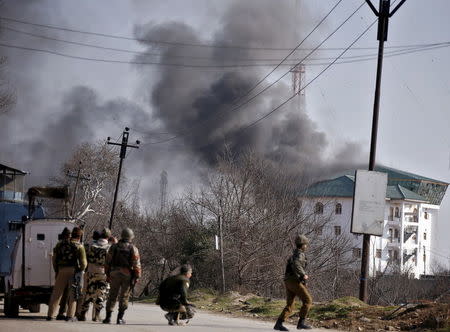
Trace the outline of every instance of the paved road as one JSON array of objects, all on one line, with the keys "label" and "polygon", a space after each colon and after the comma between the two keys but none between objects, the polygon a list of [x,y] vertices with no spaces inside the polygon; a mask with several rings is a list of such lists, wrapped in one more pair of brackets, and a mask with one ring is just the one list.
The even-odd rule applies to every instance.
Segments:
[{"label": "paved road", "polygon": [[[91,332],[119,331],[124,332],[136,332],[140,331],[151,332],[161,332],[179,330],[187,331],[222,332],[228,331],[243,332],[272,331],[274,323],[238,318],[233,318],[226,316],[213,314],[202,311],[198,312],[192,321],[186,326],[181,327],[177,326],[169,326],[166,321],[160,308],[154,305],[137,303],[130,307],[126,314],[127,325],[120,326],[113,324],[107,326],[98,322],[93,322],[89,321],[72,323],[68,322],[55,321],[47,322],[45,316],[47,310],[47,306],[41,305],[41,314],[34,314],[21,310],[19,318],[15,319],[4,318],[3,313],[0,314],[0,332],[51,332],[55,331],[62,332],[76,331]],[[297,331],[294,326],[287,325],[288,329]],[[329,330],[313,329],[312,331],[333,331]],[[90,312],[86,317],[91,317]],[[116,317],[114,312],[114,321]]]}]

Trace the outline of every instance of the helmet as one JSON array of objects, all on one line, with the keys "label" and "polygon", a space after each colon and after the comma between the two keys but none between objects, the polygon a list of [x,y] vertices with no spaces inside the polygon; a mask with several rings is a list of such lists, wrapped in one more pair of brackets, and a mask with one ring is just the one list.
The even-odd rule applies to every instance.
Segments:
[{"label": "helmet", "polygon": [[192,268],[189,264],[185,264],[180,267],[180,272],[181,274],[185,274],[189,272],[193,273],[192,272]]},{"label": "helmet", "polygon": [[81,238],[82,234],[83,234],[83,230],[79,227],[74,227],[71,234],[72,238]]},{"label": "helmet", "polygon": [[131,241],[134,237],[134,232],[129,228],[125,228],[122,230],[121,237],[124,241],[125,240]]},{"label": "helmet", "polygon": [[71,231],[70,232],[69,228],[65,227],[62,232],[62,234],[61,232],[62,237],[70,237]]},{"label": "helmet", "polygon": [[103,228],[103,229],[100,234],[100,237],[105,239],[109,239],[110,235],[111,237],[111,232],[109,228]]},{"label": "helmet", "polygon": [[305,235],[301,234],[299,235],[295,238],[295,243],[297,247],[299,247],[303,245],[304,244],[309,244],[309,240],[308,239]]}]

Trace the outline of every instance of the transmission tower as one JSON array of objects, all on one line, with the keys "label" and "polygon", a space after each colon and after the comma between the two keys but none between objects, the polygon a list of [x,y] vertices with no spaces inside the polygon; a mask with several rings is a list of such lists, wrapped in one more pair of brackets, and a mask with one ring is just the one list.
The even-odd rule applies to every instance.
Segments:
[{"label": "transmission tower", "polygon": [[168,177],[167,173],[164,169],[161,173],[160,186],[160,195],[161,211],[164,211],[165,209],[166,204],[167,200],[167,193]]},{"label": "transmission tower", "polygon": [[299,106],[301,110],[304,110],[305,104],[305,90],[301,88],[304,87],[305,83],[305,66],[302,64],[298,64],[298,65],[294,67],[291,71],[292,75],[292,86],[293,92],[295,95],[299,95]]}]

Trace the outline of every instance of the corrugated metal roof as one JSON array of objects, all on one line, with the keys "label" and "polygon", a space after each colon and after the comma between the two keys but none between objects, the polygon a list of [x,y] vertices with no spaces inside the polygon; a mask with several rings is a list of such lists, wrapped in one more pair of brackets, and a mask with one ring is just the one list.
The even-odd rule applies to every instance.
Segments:
[{"label": "corrugated metal roof", "polygon": [[400,185],[394,185],[392,186],[388,186],[387,189],[387,194],[386,196],[391,199],[411,200],[427,202],[428,200],[420,195]]},{"label": "corrugated metal roof", "polygon": [[15,168],[2,164],[0,164],[0,170],[6,170],[15,172],[20,173],[24,175],[28,173],[21,170]]}]

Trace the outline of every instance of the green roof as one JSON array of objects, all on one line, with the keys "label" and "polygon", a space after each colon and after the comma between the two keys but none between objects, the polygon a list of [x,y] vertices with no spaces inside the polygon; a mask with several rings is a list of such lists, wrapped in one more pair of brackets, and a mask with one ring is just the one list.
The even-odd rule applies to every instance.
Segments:
[{"label": "green roof", "polygon": [[[388,186],[401,186],[404,189],[392,188],[392,193],[393,197],[406,197],[403,199],[424,200],[431,204],[440,205],[444,197],[449,184],[443,181],[438,180],[407,172],[384,166],[376,166],[375,171],[386,173],[388,174]],[[315,190],[319,190],[319,192],[324,192],[336,197],[350,197],[347,193],[348,188],[344,188],[333,192],[324,191],[319,189],[323,188],[323,184],[321,188],[307,189],[314,194],[309,196],[323,196],[315,192]],[[354,169],[341,172],[330,178],[333,180],[345,176],[354,175],[356,170]]]},{"label": "green roof", "polygon": [[393,185],[387,187],[387,191],[386,196],[391,199],[411,200],[427,202],[427,199],[414,192],[409,190],[405,188],[400,185]]},{"label": "green roof", "polygon": [[[340,177],[315,183],[300,194],[300,196],[313,197],[353,197],[354,185],[354,176],[345,175]],[[387,186],[386,197],[391,199],[410,200],[426,202],[429,200],[412,191],[398,184],[396,185],[391,185]]]},{"label": "green roof", "polygon": [[446,185],[448,185],[449,184],[445,182],[440,180],[437,180],[419,175],[399,170],[391,168],[384,166],[377,166],[376,165],[375,170],[376,171],[387,173],[390,180],[395,180],[393,179],[402,180],[400,179],[407,180],[411,180],[426,181],[438,183]]},{"label": "green roof", "polygon": [[[374,170],[380,172],[387,173],[388,175],[389,184],[393,181],[424,181],[437,183],[438,184],[447,185],[449,184],[443,181],[430,178],[415,174],[400,170],[380,165],[381,166],[375,166]],[[349,175],[354,176],[356,169],[349,169],[351,170],[346,170],[333,175],[331,178],[335,178],[339,177],[343,175]],[[359,169],[364,169],[363,167]]]},{"label": "green roof", "polygon": [[309,187],[299,195],[310,197],[321,197],[325,196],[332,197],[353,197],[354,177],[352,176],[345,175],[335,179],[318,182]]}]

